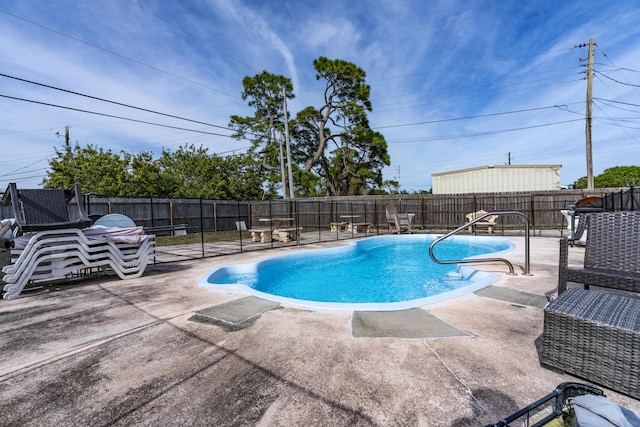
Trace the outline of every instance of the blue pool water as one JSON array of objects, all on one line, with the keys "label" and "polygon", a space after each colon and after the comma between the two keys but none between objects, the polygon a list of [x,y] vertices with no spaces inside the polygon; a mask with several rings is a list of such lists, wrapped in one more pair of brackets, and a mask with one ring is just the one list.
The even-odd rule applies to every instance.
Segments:
[{"label": "blue pool water", "polygon": [[[435,264],[428,255],[429,246],[436,236],[432,235],[404,235],[400,236],[381,236],[364,239],[340,247],[303,251],[274,257],[254,263],[230,265],[216,269],[201,280],[199,285],[231,285],[240,286],[249,293],[273,300],[320,307],[367,309],[395,309],[416,306],[476,290],[496,280],[497,275],[476,270],[463,266]],[[440,259],[459,259],[511,249],[512,245],[507,240],[467,236],[455,236],[438,244],[433,254]]]}]

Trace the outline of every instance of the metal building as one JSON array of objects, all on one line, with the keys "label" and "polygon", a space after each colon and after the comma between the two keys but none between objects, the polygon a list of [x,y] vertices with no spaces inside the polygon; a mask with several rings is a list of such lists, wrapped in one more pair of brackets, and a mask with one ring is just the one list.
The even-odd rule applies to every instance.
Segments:
[{"label": "metal building", "polygon": [[432,194],[455,194],[521,192],[544,191],[556,191],[561,189],[560,178],[560,170],[563,165],[498,165],[494,166],[484,166],[432,174]]}]

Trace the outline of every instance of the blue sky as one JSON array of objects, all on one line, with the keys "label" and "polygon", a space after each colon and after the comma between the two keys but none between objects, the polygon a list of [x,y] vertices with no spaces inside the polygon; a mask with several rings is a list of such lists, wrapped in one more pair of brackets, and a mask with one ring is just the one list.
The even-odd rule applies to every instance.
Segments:
[{"label": "blue sky", "polygon": [[[568,185],[586,174],[585,131],[586,66],[587,48],[575,48],[592,38],[596,41],[593,119],[594,174],[616,165],[640,165],[640,1],[456,1],[346,0],[308,1],[186,0],[178,2],[159,0],[34,0],[14,1],[0,0],[0,96],[0,188],[17,181],[19,188],[39,187],[56,148],[63,147],[65,126],[70,126],[70,142],[129,152],[173,150],[185,144],[208,147],[209,152],[224,155],[245,150],[250,144],[225,137],[230,116],[252,114],[241,97],[243,77],[265,71],[291,78],[296,96],[288,105],[292,115],[309,105],[320,106],[323,84],[315,79],[312,61],[319,56],[350,61],[364,69],[371,89],[370,125],[386,137],[392,164],[384,170],[384,179],[399,179],[402,189],[412,191],[431,188],[431,173],[488,165],[507,164],[509,152],[512,164],[561,164],[561,182]],[[28,83],[6,75],[200,122],[194,123],[108,103]],[[109,117],[12,99],[6,96],[116,116]],[[157,123],[185,130],[128,121],[123,118]]]}]

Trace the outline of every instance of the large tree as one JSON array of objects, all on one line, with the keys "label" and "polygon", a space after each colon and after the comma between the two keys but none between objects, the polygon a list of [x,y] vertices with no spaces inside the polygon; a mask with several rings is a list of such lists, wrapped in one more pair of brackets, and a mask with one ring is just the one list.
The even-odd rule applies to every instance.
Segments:
[{"label": "large tree", "polygon": [[[288,78],[265,71],[252,77],[247,76],[243,80],[243,86],[242,99],[248,101],[248,105],[255,109],[252,116],[243,117],[235,115],[231,116],[230,126],[236,131],[233,137],[249,139],[253,142],[249,151],[260,160],[262,168],[267,171],[266,178],[267,182],[274,184],[282,181],[283,164],[284,125],[285,115],[284,104],[285,98],[290,99],[294,98],[292,82]],[[284,193],[289,194],[286,187]]]},{"label": "large tree", "polygon": [[[323,104],[320,108],[308,107],[297,114],[296,144],[299,152],[305,153],[304,172],[315,171],[321,178],[326,194],[331,196],[364,194],[372,188],[382,186],[382,166],[390,164],[386,141],[382,135],[370,128],[367,115],[372,109],[370,99],[370,87],[365,83],[366,74],[364,70],[349,62],[342,60],[331,60],[321,56],[313,62],[317,80],[325,80],[326,85],[323,94]],[[302,190],[309,195],[311,188]]]}]

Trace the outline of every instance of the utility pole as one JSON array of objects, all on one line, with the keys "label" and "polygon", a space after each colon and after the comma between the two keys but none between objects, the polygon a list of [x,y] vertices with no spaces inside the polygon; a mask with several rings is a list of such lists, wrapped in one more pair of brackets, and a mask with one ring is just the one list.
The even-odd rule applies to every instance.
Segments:
[{"label": "utility pole", "polygon": [[65,149],[67,154],[71,153],[70,152],[70,141],[69,126],[65,126]]},{"label": "utility pole", "polygon": [[594,59],[594,41],[591,37],[589,41],[587,79],[586,111],[586,122],[585,126],[586,144],[587,179],[587,190],[594,190],[593,164],[592,151],[592,96],[593,71]]},{"label": "utility pole", "polygon": [[290,144],[290,140],[288,126],[287,104],[286,99],[286,89],[283,87],[282,91],[283,95],[284,121],[284,127],[286,146],[286,152],[288,173],[289,187],[289,197],[292,201],[295,198],[292,171],[291,155]]},{"label": "utility pole", "polygon": [[592,135],[591,131],[592,127],[592,89],[593,75],[594,53],[594,39],[589,39],[589,52],[587,78],[587,89],[586,112],[587,116],[586,121],[586,145],[587,167],[587,190],[594,190],[593,162],[592,155]]},{"label": "utility pole", "polygon": [[283,137],[282,132],[278,138],[277,132],[274,128],[273,133],[279,144],[279,158],[280,162],[281,182],[282,187],[283,197],[286,201],[288,198],[288,194],[287,190],[285,170],[283,150]]}]

